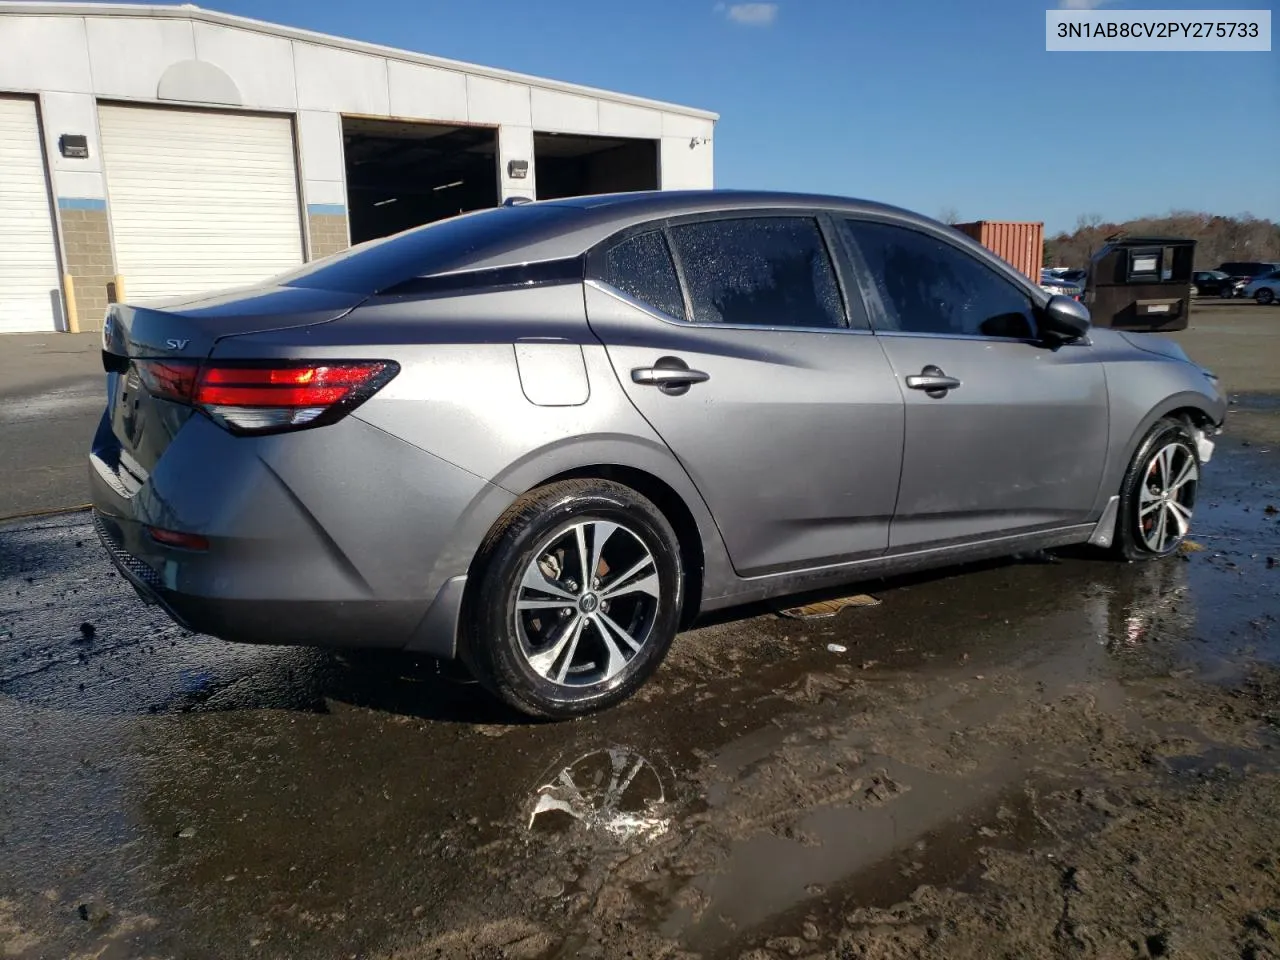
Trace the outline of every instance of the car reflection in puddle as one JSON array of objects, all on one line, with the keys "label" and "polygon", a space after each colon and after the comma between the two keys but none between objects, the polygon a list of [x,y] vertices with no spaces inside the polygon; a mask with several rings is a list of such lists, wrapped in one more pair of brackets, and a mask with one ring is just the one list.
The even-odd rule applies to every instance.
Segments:
[{"label": "car reflection in puddle", "polygon": [[579,827],[618,841],[655,838],[667,832],[671,824],[666,787],[658,765],[626,747],[611,747],[587,752],[566,765],[553,767],[535,792],[528,824],[528,829],[540,832],[562,832]]}]

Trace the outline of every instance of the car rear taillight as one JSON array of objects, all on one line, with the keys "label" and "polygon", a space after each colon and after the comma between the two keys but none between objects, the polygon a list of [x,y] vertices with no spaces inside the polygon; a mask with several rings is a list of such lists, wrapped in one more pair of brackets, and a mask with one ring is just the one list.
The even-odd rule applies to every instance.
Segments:
[{"label": "car rear taillight", "polygon": [[195,406],[224,428],[236,433],[269,433],[335,422],[376,392],[399,372],[398,365],[390,361],[242,363],[171,360],[143,360],[135,363],[146,390],[158,397]]}]

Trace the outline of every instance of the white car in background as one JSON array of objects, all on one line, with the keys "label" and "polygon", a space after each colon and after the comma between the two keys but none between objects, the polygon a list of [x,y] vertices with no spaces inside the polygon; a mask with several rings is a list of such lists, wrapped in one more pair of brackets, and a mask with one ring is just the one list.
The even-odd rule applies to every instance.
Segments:
[{"label": "white car in background", "polygon": [[1240,295],[1244,297],[1253,298],[1260,304],[1266,305],[1280,302],[1280,270],[1275,270],[1253,279],[1245,285]]}]

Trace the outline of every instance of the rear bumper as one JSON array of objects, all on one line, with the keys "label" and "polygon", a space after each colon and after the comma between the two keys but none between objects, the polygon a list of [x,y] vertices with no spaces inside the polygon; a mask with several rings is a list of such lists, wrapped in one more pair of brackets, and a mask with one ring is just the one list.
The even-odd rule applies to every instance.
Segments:
[{"label": "rear bumper", "polygon": [[[96,529],[114,564],[145,601],[158,604],[185,628],[235,642],[405,649],[441,657],[455,656],[467,569],[481,539],[512,495],[351,417],[322,429],[266,438],[236,438],[201,417],[193,417],[177,432],[147,476],[112,466],[120,459],[119,446],[105,421],[90,456],[89,477]],[[146,530],[150,526],[205,536],[210,548],[196,552],[157,543]]]},{"label": "rear bumper", "polygon": [[186,629],[236,642],[345,648],[410,648],[442,656],[452,656],[466,576],[447,581],[430,605],[419,601],[264,599],[238,599],[199,596],[166,588],[162,572],[129,551],[127,542],[147,537],[140,524],[108,517],[95,509],[93,515],[95,529],[114,565],[146,604],[159,605],[175,622]]}]

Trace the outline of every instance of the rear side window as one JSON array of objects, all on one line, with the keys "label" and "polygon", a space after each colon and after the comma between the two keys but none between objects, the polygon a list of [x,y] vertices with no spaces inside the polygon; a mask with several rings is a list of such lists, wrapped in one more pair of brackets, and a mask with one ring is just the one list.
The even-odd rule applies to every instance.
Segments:
[{"label": "rear side window", "polygon": [[669,233],[683,273],[695,322],[755,326],[811,328],[837,328],[845,326],[843,307],[831,259],[816,220],[803,217],[757,217],[698,222],[672,227]]},{"label": "rear side window", "polygon": [[674,265],[663,234],[658,230],[633,236],[609,248],[604,257],[603,280],[643,304],[676,319],[686,320],[683,297]]},{"label": "rear side window", "polygon": [[522,205],[475,212],[443,220],[394,235],[362,243],[343,252],[310,263],[270,280],[274,284],[372,295],[414,278],[472,268],[475,264],[508,254],[510,264],[520,264],[529,258],[520,256],[522,249],[572,229],[573,220],[581,217],[581,211],[569,207]]}]

